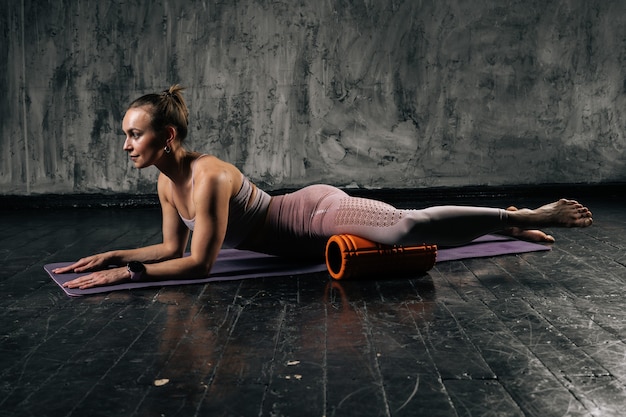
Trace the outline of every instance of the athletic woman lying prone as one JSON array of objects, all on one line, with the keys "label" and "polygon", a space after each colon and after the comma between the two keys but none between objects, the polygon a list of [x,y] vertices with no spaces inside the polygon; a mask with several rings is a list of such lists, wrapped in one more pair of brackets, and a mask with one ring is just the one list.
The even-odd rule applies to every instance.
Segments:
[{"label": "athletic woman lying prone", "polygon": [[[289,194],[271,197],[253,184],[233,165],[210,155],[188,151],[182,146],[188,130],[188,111],[180,86],[176,85],[160,93],[148,94],[132,102],[126,112],[122,125],[125,134],[124,149],[138,169],[155,165],[160,171],[157,185],[162,214],[162,243],[130,250],[115,250],[86,257],[66,267],[57,269],[53,273],[92,272],[66,283],[66,287],[83,289],[125,280],[199,279],[208,276],[222,245],[282,256],[323,258],[326,241],[333,235],[347,233],[385,244],[417,245],[422,244],[454,245],[466,243],[481,235],[506,230],[529,240],[552,242],[553,238],[534,228],[551,227],[586,227],[592,225],[592,214],[587,208],[575,201],[563,199],[533,210],[456,206],[439,206],[418,210],[402,210],[376,200],[351,197],[337,188],[326,185],[313,185]],[[182,257],[192,230],[190,256]],[[124,265],[116,268],[107,268],[111,265]]]}]

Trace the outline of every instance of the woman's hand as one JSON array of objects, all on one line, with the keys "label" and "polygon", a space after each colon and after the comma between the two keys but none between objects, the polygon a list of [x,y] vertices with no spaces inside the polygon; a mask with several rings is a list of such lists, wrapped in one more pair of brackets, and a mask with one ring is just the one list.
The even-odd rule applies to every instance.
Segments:
[{"label": "woman's hand", "polygon": [[69,272],[79,273],[83,272],[92,271],[98,270],[106,268],[113,263],[112,260],[113,257],[111,252],[105,252],[107,253],[98,254],[86,257],[79,260],[73,264],[60,268],[55,268],[52,272],[56,274],[61,274]]},{"label": "woman's hand", "polygon": [[98,271],[88,275],[82,276],[71,281],[64,283],[63,286],[67,288],[74,288],[85,289],[110,284],[130,278],[130,274],[126,267],[120,267],[118,268],[114,268]]}]

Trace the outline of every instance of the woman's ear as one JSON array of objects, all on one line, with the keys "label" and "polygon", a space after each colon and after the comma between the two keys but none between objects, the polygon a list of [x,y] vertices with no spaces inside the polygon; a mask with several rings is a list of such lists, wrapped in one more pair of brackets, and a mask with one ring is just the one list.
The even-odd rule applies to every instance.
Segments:
[{"label": "woman's ear", "polygon": [[172,144],[172,143],[177,136],[177,131],[175,127],[171,125],[165,126],[165,130],[166,146],[167,144],[170,148]]}]

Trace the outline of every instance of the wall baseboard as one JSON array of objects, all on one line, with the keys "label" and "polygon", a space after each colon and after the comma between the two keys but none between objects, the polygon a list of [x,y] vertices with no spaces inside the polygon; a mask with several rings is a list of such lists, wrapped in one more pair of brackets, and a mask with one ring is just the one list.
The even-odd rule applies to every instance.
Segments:
[{"label": "wall baseboard", "polygon": [[[598,184],[553,184],[501,186],[440,187],[411,189],[363,189],[351,188],[345,190],[351,195],[359,197],[373,198],[403,207],[403,203],[427,202],[431,203],[442,202],[460,202],[482,200],[509,200],[513,202],[521,199],[544,200],[549,201],[563,197],[580,200],[601,198],[606,199],[625,199],[626,183],[600,183]],[[26,195],[0,195],[0,210],[75,208],[133,208],[158,207],[159,203],[157,194],[127,194],[123,193],[109,194],[92,193],[87,194],[48,194]],[[270,191],[271,196],[294,191],[293,189]]]}]

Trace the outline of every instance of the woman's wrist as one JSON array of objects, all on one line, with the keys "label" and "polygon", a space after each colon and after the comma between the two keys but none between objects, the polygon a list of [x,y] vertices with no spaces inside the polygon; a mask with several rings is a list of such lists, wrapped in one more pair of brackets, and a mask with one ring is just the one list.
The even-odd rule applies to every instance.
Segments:
[{"label": "woman's wrist", "polygon": [[117,265],[121,266],[126,265],[127,262],[124,260],[122,255],[120,251],[114,250],[110,251],[105,254],[107,257],[111,265]]}]

